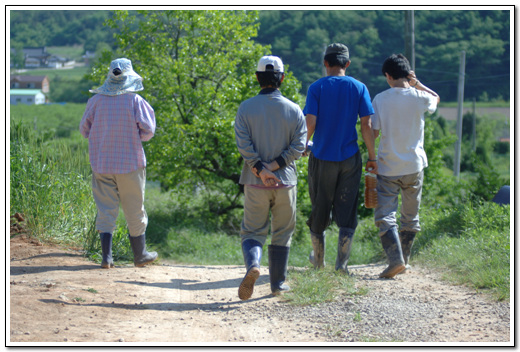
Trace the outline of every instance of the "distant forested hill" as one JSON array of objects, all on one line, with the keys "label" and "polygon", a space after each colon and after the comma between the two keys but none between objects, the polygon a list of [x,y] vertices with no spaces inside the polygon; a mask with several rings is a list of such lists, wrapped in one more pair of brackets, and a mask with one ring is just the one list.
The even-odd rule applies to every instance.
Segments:
[{"label": "distant forested hill", "polygon": [[[349,47],[352,62],[347,73],[366,83],[372,96],[388,87],[381,71],[381,65],[385,58],[393,53],[404,53],[404,11],[380,10],[359,11],[346,10],[344,11],[261,11],[258,41],[263,44],[271,44],[273,54],[281,56],[302,83],[305,92],[307,86],[322,75],[321,64],[325,45],[334,42],[342,42]],[[415,48],[417,76],[426,84],[439,93],[444,101],[456,101],[458,77],[461,50],[466,50],[466,74],[465,97],[470,100],[474,97],[480,100],[493,99],[502,99],[509,100],[510,52],[510,11],[495,11],[415,10]]]},{"label": "distant forested hill", "polygon": [[[366,83],[372,96],[388,87],[381,73],[381,63],[389,54],[404,52],[404,11],[390,10],[317,10],[311,11],[289,10],[266,10],[260,12],[258,42],[271,45],[273,54],[281,57],[302,84],[302,94],[312,82],[323,75],[322,59],[325,46],[333,42],[342,42],[349,46],[352,62],[347,73]],[[510,51],[510,12],[497,10],[415,10],[415,35],[416,73],[422,81],[440,94],[443,101],[456,101],[460,51],[466,50],[466,76],[465,95],[466,99],[476,98],[481,101],[495,99],[509,101]],[[49,10],[27,11],[10,11],[11,31],[11,46],[54,46],[83,44],[85,50],[94,51],[99,43],[114,45],[112,30],[101,24],[112,15],[110,11],[96,10]]]},{"label": "distant forested hill", "polygon": [[103,26],[103,22],[111,15],[111,11],[95,10],[16,10],[10,11],[11,37],[11,47],[19,46],[26,47],[55,46],[61,46],[83,44],[85,50],[94,51],[100,43],[106,43],[110,45],[114,44],[113,31],[107,27]]}]

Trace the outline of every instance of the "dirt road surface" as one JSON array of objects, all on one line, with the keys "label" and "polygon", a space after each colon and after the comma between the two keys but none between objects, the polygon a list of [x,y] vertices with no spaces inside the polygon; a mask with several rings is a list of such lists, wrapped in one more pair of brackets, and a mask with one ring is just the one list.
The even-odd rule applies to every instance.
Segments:
[{"label": "dirt road surface", "polygon": [[217,346],[221,345],[260,346],[302,345],[307,346],[345,345],[350,346],[381,342],[408,343],[430,346],[440,343],[488,346],[512,346],[509,302],[496,302],[467,288],[450,285],[440,280],[437,274],[418,268],[391,280],[377,279],[377,274],[384,268],[384,264],[349,267],[356,279],[356,284],[367,288],[368,293],[363,295],[339,297],[337,302],[324,303],[317,306],[294,307],[281,298],[270,296],[268,269],[263,268],[251,300],[243,301],[238,300],[237,289],[245,270],[240,266],[203,266],[162,263],[142,268],[126,265],[107,270],[86,259],[78,252],[42,244],[24,235],[18,235],[10,240],[10,299],[8,307],[9,321],[6,332],[7,346],[95,346],[118,345]]}]

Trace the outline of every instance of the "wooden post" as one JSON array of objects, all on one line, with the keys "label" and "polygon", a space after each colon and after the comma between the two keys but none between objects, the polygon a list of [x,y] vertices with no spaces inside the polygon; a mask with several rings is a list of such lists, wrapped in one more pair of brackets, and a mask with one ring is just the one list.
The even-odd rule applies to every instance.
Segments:
[{"label": "wooden post", "polygon": [[465,51],[461,51],[460,60],[459,78],[458,85],[458,103],[457,126],[457,137],[455,153],[454,168],[454,177],[455,175],[459,181],[460,179],[460,172],[461,150],[462,135],[463,109],[464,92],[465,60]]},{"label": "wooden post", "polygon": [[472,135],[472,150],[475,151],[476,151],[476,110],[476,98],[473,98],[473,114]]},{"label": "wooden post", "polygon": [[409,61],[413,71],[415,71],[415,42],[414,29],[415,31],[414,24],[414,10],[406,10],[405,13],[405,55]]}]

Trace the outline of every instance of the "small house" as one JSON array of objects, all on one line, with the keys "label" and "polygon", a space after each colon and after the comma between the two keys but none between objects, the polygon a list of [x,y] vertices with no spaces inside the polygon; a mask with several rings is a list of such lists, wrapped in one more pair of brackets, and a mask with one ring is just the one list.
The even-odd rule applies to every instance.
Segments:
[{"label": "small house", "polygon": [[42,76],[20,75],[12,75],[10,78],[10,89],[38,89],[45,93],[49,93],[49,80],[47,76]]},{"label": "small house", "polygon": [[44,104],[46,99],[44,94],[38,89],[10,89],[10,104],[14,105],[21,104],[33,105]]}]

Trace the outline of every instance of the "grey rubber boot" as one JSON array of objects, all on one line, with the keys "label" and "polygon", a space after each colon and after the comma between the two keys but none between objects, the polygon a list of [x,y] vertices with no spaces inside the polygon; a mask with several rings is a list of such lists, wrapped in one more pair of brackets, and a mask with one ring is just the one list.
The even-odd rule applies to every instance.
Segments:
[{"label": "grey rubber boot", "polygon": [[247,270],[246,274],[241,283],[238,290],[238,295],[241,300],[247,300],[252,296],[255,282],[259,278],[260,274],[260,263],[262,255],[262,244],[255,240],[251,239],[247,239],[242,242],[242,250],[244,258],[245,265]]},{"label": "grey rubber boot", "polygon": [[111,268],[115,267],[114,266],[112,255],[112,234],[110,233],[100,233],[101,246],[102,252],[102,258],[101,267],[106,269]]},{"label": "grey rubber boot", "polygon": [[148,252],[146,249],[146,238],[144,233],[143,235],[135,237],[129,236],[131,246],[134,256],[134,265],[138,267],[142,267],[156,260],[158,256],[157,252]]},{"label": "grey rubber boot", "polygon": [[290,288],[285,282],[287,275],[287,271],[290,247],[271,245],[268,246],[270,283],[272,294],[275,296],[280,294],[284,291],[289,291]]},{"label": "grey rubber boot", "polygon": [[338,250],[335,268],[336,270],[341,271],[347,274],[349,274],[347,267],[348,262],[350,255],[353,238],[355,230],[350,228],[341,227],[339,231],[338,242]]},{"label": "grey rubber boot", "polygon": [[386,253],[388,260],[389,264],[387,268],[378,276],[381,278],[392,278],[404,270],[405,270],[405,264],[403,256],[400,242],[396,227],[392,227],[391,229],[387,231],[384,235],[380,237],[382,245]]},{"label": "grey rubber boot", "polygon": [[400,241],[404,260],[406,269],[401,273],[403,273],[412,268],[409,264],[409,260],[411,255],[411,250],[416,234],[415,232],[407,231],[401,231],[399,234]]},{"label": "grey rubber boot", "polygon": [[309,256],[309,262],[313,265],[315,269],[319,269],[325,267],[325,233],[317,234],[311,231],[311,240],[313,248]]}]

